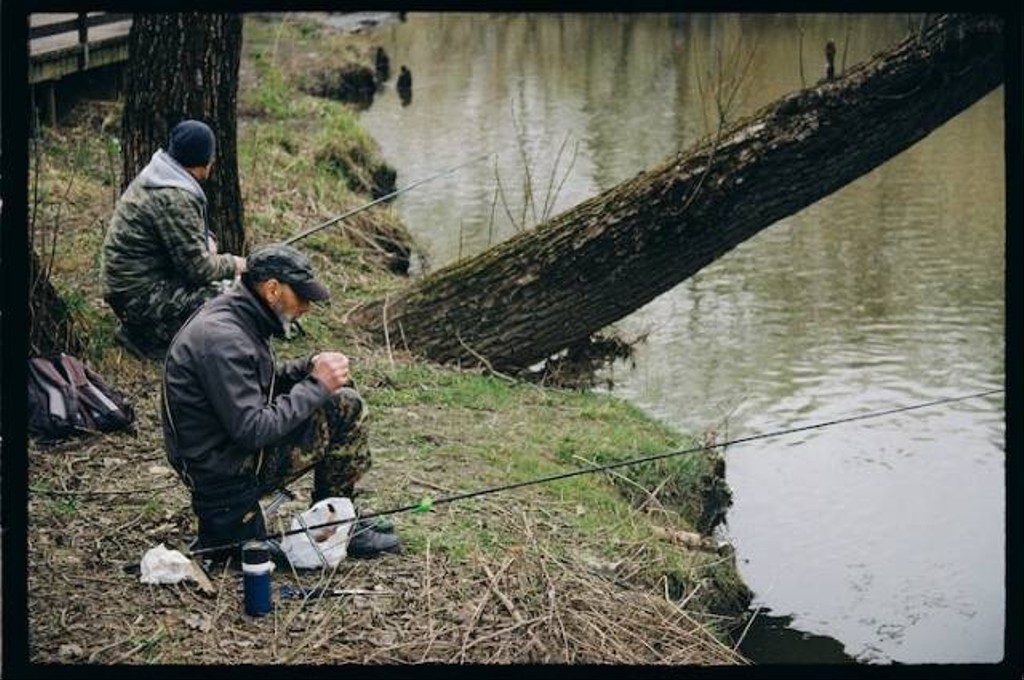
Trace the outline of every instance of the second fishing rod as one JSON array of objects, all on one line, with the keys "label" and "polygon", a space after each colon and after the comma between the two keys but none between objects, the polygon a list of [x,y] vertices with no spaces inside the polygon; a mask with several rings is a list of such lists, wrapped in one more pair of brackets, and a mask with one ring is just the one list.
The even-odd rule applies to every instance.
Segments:
[{"label": "second fishing rod", "polygon": [[352,209],[340,215],[331,218],[318,225],[309,228],[283,241],[285,245],[290,245],[352,217],[372,207],[392,199],[421,185],[451,174],[458,170],[493,156],[495,152],[488,152],[457,165],[416,181],[386,194],[365,204]]}]

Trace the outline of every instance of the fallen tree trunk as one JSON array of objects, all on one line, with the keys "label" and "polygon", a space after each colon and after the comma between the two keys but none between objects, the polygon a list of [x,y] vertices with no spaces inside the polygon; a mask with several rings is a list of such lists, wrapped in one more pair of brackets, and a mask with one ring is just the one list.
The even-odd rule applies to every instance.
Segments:
[{"label": "fallen tree trunk", "polygon": [[942,16],[920,33],[852,70],[841,79],[789,95],[732,126],[705,143],[576,206],[530,232],[522,233],[472,259],[441,269],[393,295],[356,308],[348,319],[380,339],[407,345],[412,351],[439,362],[485,363],[498,370],[522,369],[583,340],[667,291],[768,226],[826,196],[903,151],[1003,83],[1003,21],[999,16]]}]

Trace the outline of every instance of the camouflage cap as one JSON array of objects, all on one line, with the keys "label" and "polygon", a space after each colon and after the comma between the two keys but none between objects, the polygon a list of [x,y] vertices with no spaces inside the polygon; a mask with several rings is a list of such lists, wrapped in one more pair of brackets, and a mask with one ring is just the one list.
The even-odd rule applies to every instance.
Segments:
[{"label": "camouflage cap", "polygon": [[323,284],[316,280],[310,259],[293,247],[283,244],[274,244],[257,249],[246,258],[247,265],[246,278],[255,284],[272,278],[288,284],[300,298],[310,301],[323,301],[329,299],[329,292]]}]

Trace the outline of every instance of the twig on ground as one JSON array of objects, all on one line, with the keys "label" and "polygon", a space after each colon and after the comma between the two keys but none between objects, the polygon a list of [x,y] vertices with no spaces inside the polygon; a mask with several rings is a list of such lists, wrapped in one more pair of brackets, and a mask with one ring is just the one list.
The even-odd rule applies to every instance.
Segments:
[{"label": "twig on ground", "polygon": [[746,623],[740,635],[737,639],[733,647],[733,651],[737,651],[741,645],[754,621],[762,608],[762,606],[758,605]]},{"label": "twig on ground", "polygon": [[414,484],[446,493],[453,493],[453,490],[447,487],[423,480],[416,478],[408,474],[407,479]]},{"label": "twig on ground", "polygon": [[541,616],[515,623],[511,626],[499,630],[479,638],[475,639],[467,645],[467,649],[478,645],[489,640],[505,635],[524,627],[535,623],[545,621],[548,615],[541,615]]},{"label": "twig on ground", "polygon": [[491,590],[518,623],[522,623],[525,619],[519,612],[509,598],[502,591],[498,589],[496,582],[497,578],[491,571],[486,564],[482,566],[490,579],[489,586]]},{"label": "twig on ground", "polygon": [[516,382],[515,378],[496,370],[488,359],[473,349],[462,339],[461,334],[457,332],[456,336],[459,342],[471,355],[482,363],[490,373],[508,382],[512,383]]},{"label": "twig on ground", "polygon": [[427,638],[427,644],[425,649],[421,658],[421,663],[425,660],[427,655],[430,651],[434,640],[434,619],[431,604],[431,572],[430,539],[427,539],[425,554],[425,575],[424,573],[426,607],[428,611]]},{"label": "twig on ground", "polygon": [[393,368],[395,364],[390,341],[389,328],[387,313],[390,297],[389,295],[385,295],[382,307],[382,321],[385,340],[385,344],[389,361]]}]

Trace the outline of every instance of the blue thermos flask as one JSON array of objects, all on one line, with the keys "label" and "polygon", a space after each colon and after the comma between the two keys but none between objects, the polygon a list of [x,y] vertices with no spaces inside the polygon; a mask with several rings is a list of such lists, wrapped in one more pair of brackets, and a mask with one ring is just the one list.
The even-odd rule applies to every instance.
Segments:
[{"label": "blue thermos flask", "polygon": [[274,568],[267,545],[261,541],[250,541],[244,544],[242,551],[242,564],[244,584],[244,607],[247,615],[257,617],[266,615],[272,611],[271,592],[271,573]]}]

